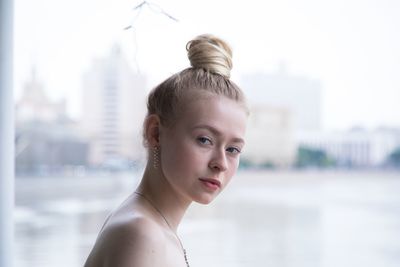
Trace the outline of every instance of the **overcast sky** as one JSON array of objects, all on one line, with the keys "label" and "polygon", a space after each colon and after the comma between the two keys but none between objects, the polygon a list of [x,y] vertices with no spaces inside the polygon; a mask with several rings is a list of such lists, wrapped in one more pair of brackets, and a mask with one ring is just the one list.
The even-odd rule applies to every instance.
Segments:
[{"label": "overcast sky", "polygon": [[[233,80],[240,82],[240,76],[252,72],[274,72],[281,62],[285,62],[290,72],[320,81],[323,87],[322,97],[322,122],[324,129],[344,129],[356,125],[375,127],[381,125],[400,127],[400,0],[286,0],[262,1],[250,0],[242,1],[188,0],[152,1],[180,21],[176,22],[145,6],[138,18],[132,8],[143,1],[93,0],[70,0],[66,1],[36,0],[15,0],[15,98],[20,96],[23,83],[29,76],[32,65],[36,66],[39,77],[44,83],[46,90],[52,99],[68,98],[70,114],[79,117],[82,73],[88,69],[94,58],[106,55],[113,43],[120,43],[134,69],[139,66],[140,72],[149,77],[149,89],[171,74],[188,67],[185,45],[188,40],[201,33],[213,33],[226,39],[233,46],[234,58]],[[123,28],[133,22],[136,29],[124,32]]]}]

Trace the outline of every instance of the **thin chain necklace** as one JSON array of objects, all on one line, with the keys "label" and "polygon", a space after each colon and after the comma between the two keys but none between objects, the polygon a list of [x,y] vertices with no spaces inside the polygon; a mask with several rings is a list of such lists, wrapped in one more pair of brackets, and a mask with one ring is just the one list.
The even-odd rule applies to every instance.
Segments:
[{"label": "thin chain necklace", "polygon": [[182,249],[184,255],[184,259],[187,267],[190,267],[189,264],[187,257],[186,251],[184,248],[182,243],[180,239],[171,226],[166,218],[162,213],[150,199],[149,199],[142,193],[135,191],[134,193],[142,197],[158,212],[164,220],[168,226],[169,228],[174,234],[178,240]]}]

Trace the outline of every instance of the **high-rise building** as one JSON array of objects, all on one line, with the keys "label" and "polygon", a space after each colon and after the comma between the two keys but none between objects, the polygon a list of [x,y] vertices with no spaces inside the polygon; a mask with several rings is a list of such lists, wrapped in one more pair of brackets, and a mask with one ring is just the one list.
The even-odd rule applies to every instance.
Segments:
[{"label": "high-rise building", "polygon": [[95,60],[83,77],[83,93],[82,126],[83,133],[90,141],[90,151],[89,162],[94,165],[106,164],[113,161],[126,161],[139,160],[144,154],[141,135],[142,125],[146,109],[145,102],[146,91],[145,86],[146,82],[144,76],[133,72],[128,62],[124,56],[119,46],[115,45],[106,57]]},{"label": "high-rise building", "polygon": [[246,143],[243,155],[243,159],[252,164],[259,165],[281,167],[288,167],[292,165],[295,160],[296,154],[296,145],[294,141],[293,125],[291,113],[287,110],[283,108],[277,108],[264,105],[257,105],[253,104],[250,108],[251,109],[248,124],[246,136]]},{"label": "high-rise building", "polygon": [[241,84],[250,102],[260,105],[265,105],[287,109],[291,114],[295,131],[299,130],[306,131],[312,131],[319,130],[321,126],[321,85],[318,81],[303,77],[290,75],[283,64],[276,73],[268,74],[253,73],[243,76],[241,80]]}]

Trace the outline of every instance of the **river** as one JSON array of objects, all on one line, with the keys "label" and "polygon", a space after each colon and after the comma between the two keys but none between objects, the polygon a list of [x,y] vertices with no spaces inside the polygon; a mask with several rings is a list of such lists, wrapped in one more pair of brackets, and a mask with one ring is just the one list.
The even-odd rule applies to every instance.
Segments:
[{"label": "river", "polygon": [[[400,172],[382,172],[306,171],[302,172],[282,171],[240,171],[221,195],[210,205],[193,204],[188,211],[179,229],[179,234],[186,249],[191,267],[242,267],[246,266],[301,267],[353,267],[357,266],[370,267],[400,267]],[[125,173],[121,174],[98,174],[57,177],[17,177],[16,184],[15,234],[16,245],[15,249],[16,267],[65,267],[82,266],[108,213],[122,201],[134,189],[140,178],[140,173]]]}]

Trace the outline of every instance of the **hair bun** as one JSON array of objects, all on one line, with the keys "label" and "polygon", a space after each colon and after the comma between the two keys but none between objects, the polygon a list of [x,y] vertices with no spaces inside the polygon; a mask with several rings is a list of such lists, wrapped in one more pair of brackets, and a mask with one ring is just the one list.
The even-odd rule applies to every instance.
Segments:
[{"label": "hair bun", "polygon": [[195,38],[187,43],[186,48],[191,65],[194,68],[202,68],[209,72],[222,75],[226,78],[230,78],[230,72],[232,68],[232,51],[229,45],[224,41],[216,37],[209,34],[203,34],[205,35],[200,35]]}]

